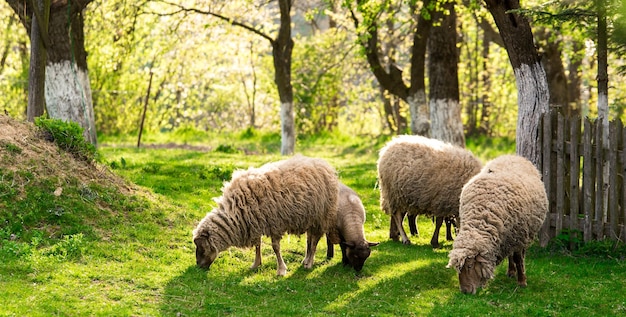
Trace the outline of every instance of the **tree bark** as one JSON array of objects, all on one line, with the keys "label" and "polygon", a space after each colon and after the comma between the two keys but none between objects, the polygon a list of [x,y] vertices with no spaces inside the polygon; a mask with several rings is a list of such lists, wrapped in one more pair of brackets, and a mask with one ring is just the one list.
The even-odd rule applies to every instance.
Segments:
[{"label": "tree bark", "polygon": [[[62,0],[52,0],[50,9],[49,34],[51,45],[48,49],[48,59],[45,72],[45,93],[46,109],[50,117],[63,120],[70,120],[79,124],[84,130],[83,136],[89,142],[97,146],[97,140],[91,91],[88,73],[83,29],[84,23],[83,11],[92,0],[74,1]],[[34,9],[27,2],[20,0],[6,0],[19,17],[22,23],[26,28],[29,35],[33,37],[30,21]]]},{"label": "tree bark", "polygon": [[461,116],[461,108],[459,100],[458,61],[458,51],[456,45],[456,15],[453,1],[443,4],[443,9],[450,13],[445,15],[441,12],[433,16],[441,20],[440,25],[432,27],[428,42],[429,52],[429,67],[430,99],[429,103],[431,127],[431,137],[460,146],[465,148],[465,139]]},{"label": "tree bark", "polygon": [[541,59],[542,63],[546,72],[550,94],[549,102],[551,108],[557,108],[557,111],[566,116],[569,116],[571,112],[569,108],[567,77],[561,56],[562,54],[561,46],[562,44],[561,35],[553,31],[546,28],[539,28],[535,34],[543,50],[543,55]]},{"label": "tree bark", "polygon": [[277,86],[281,103],[280,113],[281,119],[281,155],[287,155],[293,154],[295,147],[295,124],[293,100],[293,89],[291,81],[291,61],[294,42],[291,36],[291,20],[290,13],[292,2],[291,0],[279,0],[280,14],[280,24],[278,36],[276,40],[272,42],[274,66],[275,70],[275,82]]},{"label": "tree bark", "polygon": [[45,37],[47,40],[50,12],[50,0],[39,0],[32,2],[38,7],[33,9],[31,28],[31,46],[29,70],[29,83],[27,113],[27,121],[34,122],[35,118],[43,115],[45,108],[45,84],[47,56],[47,47],[50,46],[49,40],[44,41]]},{"label": "tree bark", "polygon": [[516,153],[530,160],[536,166],[540,166],[541,156],[541,150],[537,141],[539,137],[539,123],[540,115],[549,110],[549,94],[546,74],[540,62],[534,43],[530,25],[526,17],[508,11],[521,8],[518,0],[484,0],[487,8],[493,17],[498,28],[508,54],[510,62],[513,68],[518,91],[518,115],[516,135]]},{"label": "tree bark", "polygon": [[[411,133],[424,136],[430,136],[430,110],[426,95],[425,76],[425,63],[428,39],[432,24],[432,19],[426,19],[423,14],[416,14],[417,24],[413,39],[413,43],[411,51],[411,71],[409,92],[406,101],[409,105],[411,120]],[[423,0],[423,8],[427,8],[432,0]],[[416,12],[415,7],[411,11]]]}]

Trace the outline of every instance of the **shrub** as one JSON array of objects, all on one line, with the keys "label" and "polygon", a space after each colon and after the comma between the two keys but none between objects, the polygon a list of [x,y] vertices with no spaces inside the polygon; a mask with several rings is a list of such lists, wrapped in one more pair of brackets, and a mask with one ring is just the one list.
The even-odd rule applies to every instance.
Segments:
[{"label": "shrub", "polygon": [[55,143],[62,149],[72,154],[76,159],[90,163],[95,161],[97,152],[95,146],[89,142],[86,141],[83,136],[83,128],[75,122],[67,122],[57,119],[48,119],[41,117],[35,118],[35,125],[42,129],[46,139]]}]

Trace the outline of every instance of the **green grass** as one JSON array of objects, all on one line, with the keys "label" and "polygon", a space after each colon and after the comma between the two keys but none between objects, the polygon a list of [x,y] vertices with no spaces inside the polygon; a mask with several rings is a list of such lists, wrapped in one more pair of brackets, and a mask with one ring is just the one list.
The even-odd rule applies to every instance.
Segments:
[{"label": "green grass", "polygon": [[[66,201],[47,194],[56,187],[43,181],[30,191],[40,195],[0,197],[0,207],[8,207],[17,214],[29,214],[29,208],[51,213],[31,223],[24,224],[18,237],[10,238],[11,230],[0,230],[0,316],[380,316],[616,316],[626,314],[626,262],[619,252],[598,252],[593,256],[565,252],[558,244],[546,249],[534,247],[527,254],[528,288],[518,288],[514,280],[506,277],[506,263],[497,268],[495,279],[475,296],[460,294],[455,271],[445,267],[452,242],[444,242],[442,249],[432,250],[429,244],[433,226],[428,218],[419,217],[420,237],[410,237],[414,244],[407,246],[388,240],[389,217],[380,211],[376,183],[376,154],[386,139],[369,139],[332,135],[297,140],[298,153],[326,158],[338,169],[341,179],[359,193],[367,211],[366,234],[369,241],[379,241],[360,274],[341,265],[340,252],[331,260],[325,260],[325,242],[319,242],[314,268],[306,271],[300,264],[304,256],[305,236],[286,235],[281,244],[288,269],[287,277],[277,277],[275,258],[268,239],[263,242],[263,265],[255,272],[248,270],[254,259],[254,250],[232,248],[221,253],[208,272],[196,267],[191,231],[200,219],[215,206],[212,198],[220,195],[220,189],[234,169],[260,165],[281,157],[261,149],[275,147],[276,139],[259,134],[207,140],[213,150],[202,152],[177,149],[137,149],[133,147],[102,147],[100,152],[105,164],[114,167],[113,171],[145,189],[148,193],[125,196],[106,187],[91,186],[81,191],[79,182],[66,185]],[[488,142],[494,147],[510,150],[510,144],[483,140],[472,144],[474,153]],[[488,160],[498,154],[486,146],[477,155]],[[0,185],[10,189],[9,171],[3,171]],[[226,153],[214,150],[225,143],[239,150]],[[63,206],[62,219],[57,219],[51,206]],[[65,233],[50,236],[56,227]],[[108,144],[120,144],[113,138]],[[443,231],[439,240],[446,239]]]}]

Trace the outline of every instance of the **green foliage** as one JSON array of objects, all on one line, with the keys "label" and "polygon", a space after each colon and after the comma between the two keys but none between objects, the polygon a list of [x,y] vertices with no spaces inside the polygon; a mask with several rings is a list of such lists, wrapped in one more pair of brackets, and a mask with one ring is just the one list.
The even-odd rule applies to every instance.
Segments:
[{"label": "green foliage", "polygon": [[[282,239],[281,249],[288,268],[287,278],[275,277],[276,265],[269,237],[262,240],[263,263],[257,271],[249,271],[255,252],[250,249],[231,248],[221,253],[208,271],[196,268],[191,232],[199,220],[214,207],[224,181],[229,179],[235,169],[256,166],[282,157],[264,154],[253,155],[178,149],[137,149],[133,147],[102,147],[102,155],[110,162],[126,161],[125,166],[114,171],[137,184],[139,191],[123,195],[119,189],[94,184],[86,186],[75,180],[65,180],[62,198],[51,195],[58,180],[37,178],[27,172],[16,173],[0,169],[0,216],[8,210],[11,215],[0,226],[0,289],[0,315],[50,316],[59,313],[76,316],[89,315],[118,316],[122,315],[203,316],[207,315],[266,316],[288,315],[341,316],[347,314],[358,316],[413,316],[556,315],[615,316],[624,313],[626,268],[619,249],[595,247],[593,252],[610,251],[605,256],[579,255],[534,247],[527,252],[528,288],[517,288],[515,281],[506,277],[506,262],[497,268],[495,278],[474,297],[459,293],[456,272],[445,267],[452,242],[444,242],[442,249],[433,250],[428,243],[434,226],[427,217],[418,217],[419,237],[411,237],[413,244],[408,246],[388,240],[389,217],[380,210],[376,176],[376,160],[378,151],[390,137],[366,138],[334,132],[299,137],[298,141],[303,154],[327,159],[338,169],[341,181],[358,191],[367,212],[365,228],[367,240],[379,242],[360,273],[342,266],[339,252],[330,260],[325,258],[325,244],[321,240],[312,271],[301,268],[306,236],[289,235]],[[276,135],[256,131],[251,135],[245,131],[237,135],[209,136],[204,141],[256,150],[275,146]],[[469,140],[480,157],[495,155],[494,150],[510,147],[511,140]],[[18,232],[5,225],[7,220],[17,222],[19,218],[39,218]],[[16,184],[24,184],[27,194],[21,195]]]},{"label": "green foliage", "polygon": [[67,122],[57,119],[49,119],[42,117],[35,118],[35,125],[41,128],[49,140],[55,143],[62,149],[68,152],[78,159],[87,162],[94,162],[97,157],[97,152],[95,146],[89,142],[86,141],[83,136],[83,128],[75,122]]},{"label": "green foliage", "polygon": [[18,146],[4,141],[0,141],[0,146],[4,148],[5,150],[13,155],[16,155],[22,153],[22,149]]},{"label": "green foliage", "polygon": [[63,260],[77,260],[81,258],[86,247],[86,243],[84,240],[84,236],[81,232],[77,234],[64,236],[61,240],[43,253],[44,255],[58,257]]},{"label": "green foliage", "polygon": [[233,145],[227,144],[220,144],[215,150],[216,152],[227,153],[236,153],[240,151],[235,147]]}]

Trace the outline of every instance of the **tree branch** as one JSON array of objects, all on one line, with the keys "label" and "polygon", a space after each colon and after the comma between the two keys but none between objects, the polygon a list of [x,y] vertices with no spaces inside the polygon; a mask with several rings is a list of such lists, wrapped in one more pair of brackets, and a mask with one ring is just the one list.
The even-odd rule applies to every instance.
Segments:
[{"label": "tree branch", "polygon": [[173,12],[167,13],[166,14],[154,12],[148,12],[154,14],[161,16],[166,16],[173,15],[177,14],[181,12],[189,12],[206,15],[212,16],[228,23],[234,26],[241,27],[266,39],[273,44],[275,40],[270,36],[257,29],[253,26],[247,24],[222,15],[214,12],[200,9],[196,8],[192,8],[186,7],[182,5],[162,0],[158,2],[161,2],[171,6],[178,8],[178,10]]}]

